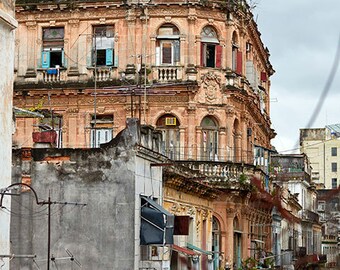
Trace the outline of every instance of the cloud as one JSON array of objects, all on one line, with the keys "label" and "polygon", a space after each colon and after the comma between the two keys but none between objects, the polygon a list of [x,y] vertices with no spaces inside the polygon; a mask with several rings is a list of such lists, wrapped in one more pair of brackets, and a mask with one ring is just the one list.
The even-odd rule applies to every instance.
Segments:
[{"label": "cloud", "polygon": [[[271,55],[270,60],[276,72],[271,78],[271,98],[277,98],[279,102],[271,103],[271,116],[273,127],[278,135],[271,143],[282,151],[294,148],[299,138],[299,129],[306,126],[324,89],[333,64],[340,33],[340,23],[339,16],[340,0],[329,0],[322,2],[314,0],[274,0],[259,0],[257,8],[253,11],[260,31],[262,40],[269,50]],[[338,71],[328,95],[313,126],[314,127],[322,127],[330,123],[340,123],[340,106],[336,104],[340,99],[340,76]]]}]

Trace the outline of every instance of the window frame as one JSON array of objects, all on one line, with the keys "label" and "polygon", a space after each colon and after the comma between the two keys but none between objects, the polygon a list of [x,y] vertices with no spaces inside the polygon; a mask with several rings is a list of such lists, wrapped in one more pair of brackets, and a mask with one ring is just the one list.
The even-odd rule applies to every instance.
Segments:
[{"label": "window frame", "polygon": [[[59,26],[57,27],[43,27],[42,30],[42,38],[41,61],[41,68],[44,69],[55,69],[64,68],[66,67],[65,60],[64,46],[65,44],[65,27],[63,26]],[[45,36],[46,32],[53,29],[60,29],[61,33],[61,37],[53,38],[49,38]],[[54,59],[58,59],[56,65],[55,63],[53,67],[51,62],[52,60],[55,61]],[[59,53],[60,51],[60,56],[56,57],[55,56]],[[54,56],[52,59],[53,54]]]},{"label": "window frame", "polygon": [[331,165],[331,171],[333,172],[337,172],[337,163],[336,162],[332,162]]},{"label": "window frame", "polygon": [[337,147],[331,147],[331,156],[337,156]]},{"label": "window frame", "polygon": [[[163,24],[163,25],[159,27],[157,35],[156,48],[156,66],[178,66],[181,60],[181,53],[180,46],[181,46],[179,30],[175,25],[171,24]],[[163,58],[164,54],[163,45],[167,43],[171,45],[171,63],[165,63]],[[171,30],[172,33],[166,33],[166,29]]]},{"label": "window frame", "polygon": [[[218,38],[217,32],[216,32],[215,28],[214,28],[210,26],[205,26],[202,30],[200,35],[201,37],[201,55],[200,64],[202,67],[213,68],[221,68],[222,66],[222,53],[223,49]],[[214,54],[213,65],[208,65],[208,46],[212,47],[213,45],[214,49]],[[207,30],[209,30],[207,35]]]},{"label": "window frame", "polygon": [[[118,65],[118,55],[116,54],[115,45],[115,29],[114,25],[93,25],[92,28],[93,35],[92,42],[92,57],[91,64],[92,66],[107,67],[117,67]],[[98,63],[98,62],[98,51],[105,51],[105,65],[104,62],[100,63]],[[101,28],[105,28],[105,36],[103,36],[97,35],[96,30]],[[104,45],[98,46],[98,42],[102,41],[102,43],[112,43],[109,45]],[[112,35],[107,35],[106,33],[111,30],[112,31]],[[100,40],[103,39],[104,41]]]},{"label": "window frame", "polygon": [[[332,177],[331,182],[332,189],[337,189],[338,187],[338,183],[337,178],[333,178]],[[334,184],[335,181],[335,186]]]}]

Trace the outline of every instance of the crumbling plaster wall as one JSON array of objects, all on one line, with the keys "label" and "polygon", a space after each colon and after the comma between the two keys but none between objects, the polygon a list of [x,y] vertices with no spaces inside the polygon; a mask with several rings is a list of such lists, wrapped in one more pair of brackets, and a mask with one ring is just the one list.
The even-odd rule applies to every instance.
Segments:
[{"label": "crumbling plaster wall", "polygon": [[[135,145],[139,140],[140,135],[137,125],[133,124],[114,139],[100,149],[32,149],[32,158],[28,161],[22,160],[20,151],[14,152],[14,163],[13,178],[14,182],[20,182],[23,174],[31,177],[31,185],[36,191],[40,200],[47,200],[50,193],[51,201],[87,203],[85,206],[51,204],[51,254],[57,258],[67,256],[65,249],[69,250],[82,265],[82,269],[135,269],[135,252],[139,250],[132,243],[138,243],[135,238],[140,236],[136,231],[136,221],[141,218],[135,217],[136,211],[136,193],[147,193],[142,183],[136,192],[136,167],[150,167],[139,161]],[[12,211],[20,214],[12,217],[11,237],[12,243],[12,252],[30,254],[36,254],[39,267],[45,267],[46,261],[39,261],[47,258],[47,206],[37,206],[32,197],[32,192],[25,192],[13,202]],[[11,269],[35,269],[32,260],[17,259],[12,261]],[[71,269],[72,264],[71,260],[55,260],[59,269]],[[161,189],[161,171],[157,170],[154,179],[159,193]]]}]

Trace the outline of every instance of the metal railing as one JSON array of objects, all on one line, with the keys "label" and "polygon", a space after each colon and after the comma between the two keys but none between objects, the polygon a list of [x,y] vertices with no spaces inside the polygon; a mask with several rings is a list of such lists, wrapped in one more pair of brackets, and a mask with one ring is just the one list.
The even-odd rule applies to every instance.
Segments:
[{"label": "metal railing", "polygon": [[319,221],[319,216],[318,214],[313,212],[309,210],[303,210],[301,214],[302,219],[304,220],[313,222],[318,223]]},{"label": "metal railing", "polygon": [[162,146],[161,153],[171,159],[176,161],[181,160],[191,160],[204,161],[227,162],[232,162],[243,163],[247,164],[254,165],[254,158],[253,151],[244,150],[240,148],[234,148],[230,147],[222,148],[197,147],[196,146],[188,147],[176,147],[174,146],[170,147],[166,147]]}]

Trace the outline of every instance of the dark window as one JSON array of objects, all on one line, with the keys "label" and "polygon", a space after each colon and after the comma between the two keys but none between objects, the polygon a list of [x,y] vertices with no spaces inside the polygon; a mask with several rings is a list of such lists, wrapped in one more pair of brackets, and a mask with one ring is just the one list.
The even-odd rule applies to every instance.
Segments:
[{"label": "dark window", "polygon": [[337,148],[336,147],[332,147],[331,150],[331,155],[333,156],[337,156]]},{"label": "dark window", "polygon": [[332,172],[337,172],[337,163],[332,162],[334,163],[331,164],[332,170]]},{"label": "dark window", "polygon": [[201,33],[201,66],[208,67],[216,68],[220,68],[221,66],[222,52],[222,46],[219,45],[219,41],[216,32],[212,27],[208,26],[204,28],[203,29]]},{"label": "dark window", "polygon": [[55,28],[43,28],[43,45],[41,59],[41,67],[49,69],[50,68],[56,68],[64,66],[64,27],[59,27]]},{"label": "dark window", "polygon": [[332,189],[337,189],[338,185],[337,182],[337,178],[332,178]]},{"label": "dark window", "polygon": [[114,56],[114,27],[112,26],[95,26],[93,29],[94,34],[93,32],[94,37],[93,42],[93,64],[95,64],[99,66],[116,66],[118,65],[117,60],[118,60],[117,56]]}]

